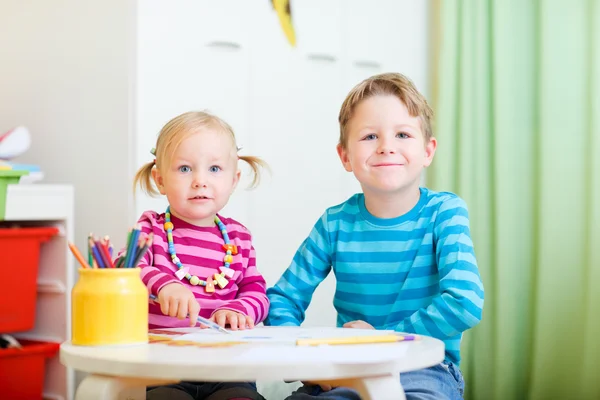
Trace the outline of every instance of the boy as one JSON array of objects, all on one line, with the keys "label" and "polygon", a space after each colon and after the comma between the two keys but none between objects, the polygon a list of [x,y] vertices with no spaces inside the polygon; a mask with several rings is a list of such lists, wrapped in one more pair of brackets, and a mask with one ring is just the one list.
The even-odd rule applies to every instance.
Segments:
[{"label": "boy", "polygon": [[[432,110],[410,80],[400,74],[388,73],[371,77],[357,85],[346,97],[339,114],[340,138],[337,150],[344,168],[355,175],[363,190],[343,203],[327,209],[298,250],[290,266],[274,287],[267,291],[271,306],[266,325],[301,325],[314,290],[333,268],[337,282],[334,304],[338,314],[337,325],[347,328],[388,329],[431,336],[444,340],[446,347],[445,361],[441,364],[427,369],[401,374],[400,379],[408,399],[462,399],[464,384],[459,368],[461,333],[476,325],[481,319],[484,294],[470,235],[467,207],[463,200],[451,193],[432,191],[419,186],[422,171],[431,164],[438,143],[432,134]],[[346,388],[336,388],[326,393],[320,386],[304,385],[288,399],[359,399],[358,393]]]}]

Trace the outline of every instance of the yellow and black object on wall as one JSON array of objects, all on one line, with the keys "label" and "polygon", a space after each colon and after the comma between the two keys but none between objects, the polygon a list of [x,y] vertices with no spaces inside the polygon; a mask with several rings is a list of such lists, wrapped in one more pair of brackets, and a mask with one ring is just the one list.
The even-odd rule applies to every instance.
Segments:
[{"label": "yellow and black object on wall", "polygon": [[281,26],[288,41],[292,46],[296,46],[296,37],[291,14],[290,0],[271,0],[272,5],[276,12]]}]

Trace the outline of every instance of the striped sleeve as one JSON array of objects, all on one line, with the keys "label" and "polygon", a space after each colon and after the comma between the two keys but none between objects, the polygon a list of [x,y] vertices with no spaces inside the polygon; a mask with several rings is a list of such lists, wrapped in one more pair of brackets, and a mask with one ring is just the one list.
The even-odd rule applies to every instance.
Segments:
[{"label": "striped sleeve", "polygon": [[243,277],[238,284],[238,291],[235,299],[230,300],[225,304],[216,309],[215,312],[219,310],[226,309],[232,310],[245,315],[251,317],[256,324],[260,323],[266,318],[269,308],[269,302],[266,293],[266,283],[256,266],[256,259],[255,250],[252,245],[249,250],[249,254],[247,258],[247,265],[244,269]]},{"label": "striped sleeve", "polygon": [[396,330],[403,332],[412,332],[431,336],[445,340],[457,335],[478,324],[481,319],[484,300],[484,290],[478,269],[470,233],[467,207],[463,200],[458,197],[453,197],[444,201],[440,206],[434,227],[434,237],[436,257],[439,277],[439,294],[434,297],[430,305],[415,312],[403,320],[397,325]]},{"label": "striped sleeve", "polygon": [[[153,253],[153,246],[150,246],[138,265],[141,269],[141,276],[143,283],[147,286],[149,293],[158,296],[158,292],[166,285],[172,283],[183,284],[171,273],[165,273],[153,265],[154,260]],[[141,228],[141,232],[147,235],[153,231],[155,235],[160,232],[154,232],[153,226],[152,222],[156,220],[156,213],[152,212],[144,212],[138,221]]]},{"label": "striped sleeve", "polygon": [[327,212],[317,222],[309,235],[298,249],[290,265],[276,284],[266,292],[271,303],[269,314],[264,325],[278,326],[283,325],[298,326],[304,321],[305,311],[310,303],[315,289],[327,276],[331,269],[331,246],[327,229]]}]

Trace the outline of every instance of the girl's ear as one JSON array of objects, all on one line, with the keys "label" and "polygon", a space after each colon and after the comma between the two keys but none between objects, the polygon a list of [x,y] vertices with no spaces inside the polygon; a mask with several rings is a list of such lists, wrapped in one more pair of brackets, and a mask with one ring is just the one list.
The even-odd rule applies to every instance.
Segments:
[{"label": "girl's ear", "polygon": [[241,170],[238,169],[234,176],[233,181],[233,188],[234,190],[237,186],[240,180],[241,176]]},{"label": "girl's ear", "polygon": [[164,195],[166,194],[164,186],[164,181],[159,169],[157,168],[153,168],[152,171],[152,176],[157,187],[160,193],[160,194]]}]

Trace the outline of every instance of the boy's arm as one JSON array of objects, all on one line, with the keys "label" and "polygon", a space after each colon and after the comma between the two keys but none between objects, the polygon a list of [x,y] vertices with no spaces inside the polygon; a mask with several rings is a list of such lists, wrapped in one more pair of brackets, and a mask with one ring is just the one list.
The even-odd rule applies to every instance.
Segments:
[{"label": "boy's arm", "polygon": [[478,269],[470,233],[467,207],[462,199],[456,197],[444,202],[440,207],[434,228],[433,238],[435,247],[439,278],[439,288],[440,294],[434,297],[431,304],[426,308],[418,310],[397,325],[396,331],[410,332],[432,336],[443,340],[454,336],[478,324],[481,319],[484,300],[484,290]]},{"label": "boy's arm", "polygon": [[262,322],[265,318],[269,309],[269,302],[266,293],[266,282],[256,267],[255,249],[252,246],[249,251],[247,268],[244,270],[242,278],[238,284],[238,292],[236,298],[228,302],[214,311],[226,309],[231,310],[243,314],[252,318],[255,324]]},{"label": "boy's arm", "polygon": [[319,284],[325,279],[331,269],[331,248],[327,226],[327,212],[317,222],[308,236],[297,251],[290,266],[284,273],[275,286],[267,290],[267,294],[271,303],[268,317],[265,321],[265,325],[270,325],[274,326],[285,325],[299,326],[305,318],[305,311],[309,305],[314,291]]}]

